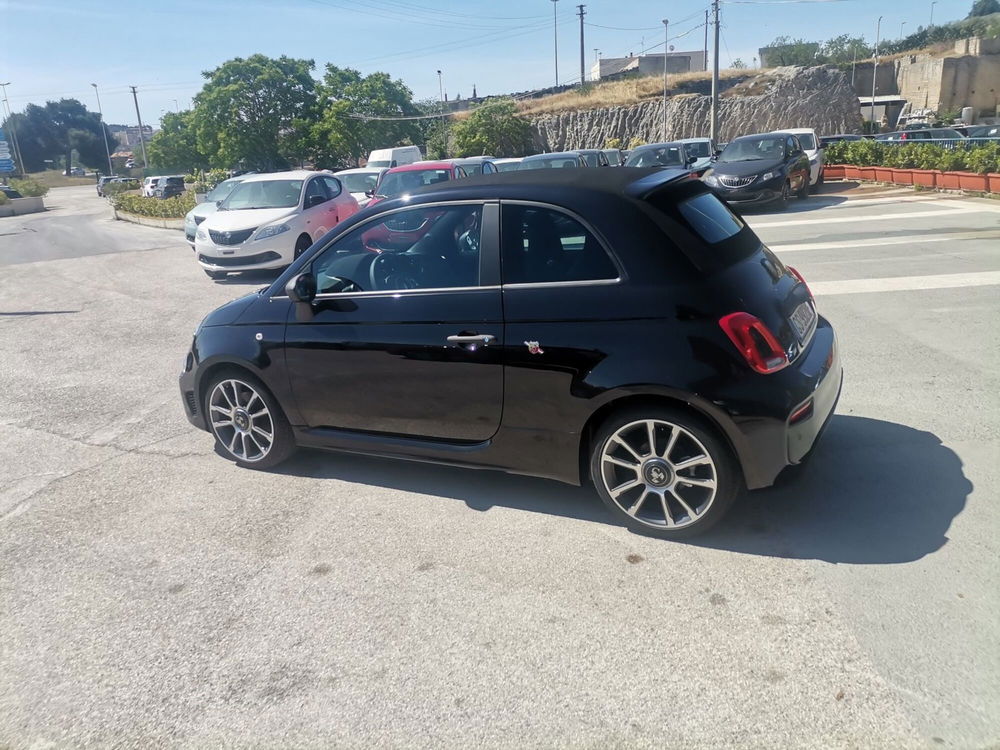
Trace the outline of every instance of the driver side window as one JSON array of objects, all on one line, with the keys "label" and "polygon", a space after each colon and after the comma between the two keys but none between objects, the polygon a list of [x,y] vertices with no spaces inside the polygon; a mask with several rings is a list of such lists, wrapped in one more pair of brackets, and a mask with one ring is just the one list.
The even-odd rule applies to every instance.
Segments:
[{"label": "driver side window", "polygon": [[308,208],[319,204],[329,199],[325,188],[322,182],[321,178],[314,178],[307,185],[305,197],[305,207]]},{"label": "driver side window", "polygon": [[312,272],[316,279],[318,294],[363,291],[398,291],[479,286],[480,280],[480,246],[483,209],[481,205],[464,205],[415,207],[387,214],[361,225],[338,239],[319,254],[312,264]]}]

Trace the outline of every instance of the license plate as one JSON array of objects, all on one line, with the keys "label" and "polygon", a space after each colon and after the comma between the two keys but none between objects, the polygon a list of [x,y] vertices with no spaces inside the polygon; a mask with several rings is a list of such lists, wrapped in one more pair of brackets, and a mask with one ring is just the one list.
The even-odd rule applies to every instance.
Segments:
[{"label": "license plate", "polygon": [[815,321],[816,315],[815,309],[811,303],[807,301],[798,305],[791,315],[790,320],[800,340],[804,339],[811,329]]}]

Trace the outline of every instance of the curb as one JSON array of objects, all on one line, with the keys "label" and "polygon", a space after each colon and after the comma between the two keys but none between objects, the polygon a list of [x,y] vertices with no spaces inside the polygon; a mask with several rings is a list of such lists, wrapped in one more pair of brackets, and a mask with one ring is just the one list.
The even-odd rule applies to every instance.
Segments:
[{"label": "curb", "polygon": [[142,216],[112,209],[115,219],[145,226],[180,231],[184,231],[184,218],[168,218],[150,217]]}]

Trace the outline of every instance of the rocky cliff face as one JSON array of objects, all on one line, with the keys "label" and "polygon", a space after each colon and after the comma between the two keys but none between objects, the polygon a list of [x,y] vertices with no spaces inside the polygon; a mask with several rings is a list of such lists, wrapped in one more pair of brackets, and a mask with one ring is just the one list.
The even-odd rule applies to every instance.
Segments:
[{"label": "rocky cliff face", "polygon": [[[724,92],[720,97],[719,116],[719,140],[725,142],[739,135],[796,127],[812,127],[821,135],[860,131],[861,119],[858,100],[846,76],[834,67],[812,68],[789,67],[773,69],[750,78]],[[663,100],[652,100],[626,107],[578,111],[539,116],[531,119],[539,150],[550,151],[602,147],[608,139],[619,138],[626,146],[634,137],[648,143],[691,137],[708,136],[710,128],[710,97],[696,94],[684,94],[667,98],[667,134],[663,138]]]}]

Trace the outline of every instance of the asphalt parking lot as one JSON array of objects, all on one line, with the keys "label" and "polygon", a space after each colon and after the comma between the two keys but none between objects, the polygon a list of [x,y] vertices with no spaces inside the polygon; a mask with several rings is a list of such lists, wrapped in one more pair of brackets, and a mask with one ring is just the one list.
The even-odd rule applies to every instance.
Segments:
[{"label": "asphalt parking lot", "polygon": [[589,491],[538,479],[306,451],[273,474],[238,469],[213,453],[211,437],[188,426],[175,381],[192,332],[209,309],[266,283],[270,276],[211,283],[178,233],[114,223],[91,187],[53,189],[44,214],[0,220],[0,747],[302,746],[873,747],[988,747],[1000,741],[1000,603],[998,548],[1000,480],[1000,202],[906,191],[850,190],[834,185],[783,214],[757,213],[747,219],[781,257],[801,271],[839,334],[847,380],[837,414],[810,465],[785,474],[775,488],[746,495],[719,528],[691,543],[657,542],[617,527]]}]

